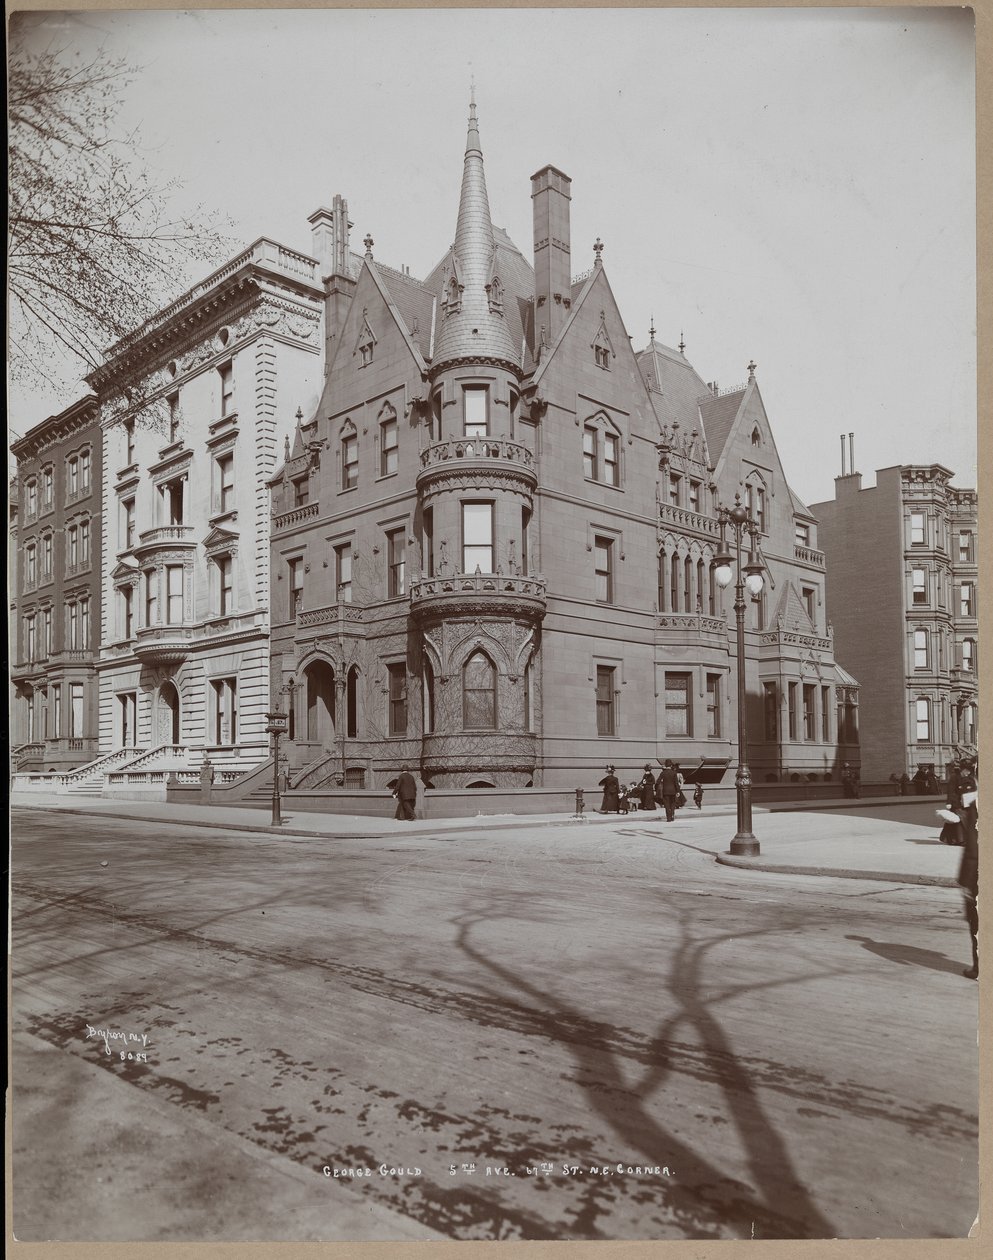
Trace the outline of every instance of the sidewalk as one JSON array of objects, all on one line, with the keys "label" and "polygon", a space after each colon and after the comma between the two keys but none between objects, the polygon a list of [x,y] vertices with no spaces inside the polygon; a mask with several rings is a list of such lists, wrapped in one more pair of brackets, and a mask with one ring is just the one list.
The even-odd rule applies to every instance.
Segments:
[{"label": "sidewalk", "polygon": [[[488,815],[403,822],[390,818],[291,812],[280,827],[271,827],[268,811],[252,809],[22,793],[11,795],[11,808],[282,836],[289,840],[320,838],[329,842],[362,838],[376,839],[445,834],[472,837],[495,830],[515,829],[523,839],[550,828],[589,828],[618,833],[619,844],[632,828],[712,853],[724,865],[783,873],[867,879],[954,887],[961,850],[940,845],[934,803],[928,799],[888,798],[828,803],[828,807],[753,807],[753,830],[762,848],[758,858],[736,858],[727,851],[736,826],[733,807],[715,806],[680,811],[675,822],[667,824],[661,810],[616,816],[587,813],[581,822],[571,814],[539,815]],[[913,813],[913,821],[896,817],[892,805]]]}]

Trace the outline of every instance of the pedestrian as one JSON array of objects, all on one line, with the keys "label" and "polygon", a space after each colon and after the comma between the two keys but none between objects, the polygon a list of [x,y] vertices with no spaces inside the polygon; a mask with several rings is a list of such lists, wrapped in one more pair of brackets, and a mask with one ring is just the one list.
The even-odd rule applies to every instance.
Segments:
[{"label": "pedestrian", "polygon": [[200,797],[201,803],[210,804],[212,796],[212,789],[215,778],[215,770],[209,758],[205,758],[201,766],[199,777],[200,785]]},{"label": "pedestrian", "polygon": [[677,793],[676,804],[677,809],[686,806],[687,799],[683,790],[685,781],[678,762],[675,767],[677,778],[678,789]]},{"label": "pedestrian", "polygon": [[410,821],[415,820],[415,803],[417,795],[416,783],[407,766],[403,765],[397,780],[394,794],[397,800],[396,819]]},{"label": "pedestrian", "polygon": [[675,814],[676,801],[679,790],[679,785],[677,772],[671,760],[666,759],[656,782],[655,794],[657,799],[664,806],[667,822],[673,822]]},{"label": "pedestrian", "polygon": [[928,766],[925,775],[925,779],[924,790],[926,795],[936,795],[940,794],[940,789],[933,766]]},{"label": "pedestrian", "polygon": [[963,971],[964,977],[977,980],[979,972],[978,937],[978,768],[969,763],[958,767],[951,795],[961,826],[963,849],[957,880],[963,891],[965,916],[970,934],[972,958],[972,965]]},{"label": "pedestrian", "polygon": [[695,805],[698,810],[702,809],[703,798],[704,794],[702,785],[698,778],[694,783],[694,787],[693,800]]},{"label": "pedestrian", "polygon": [[656,806],[655,795],[655,781],[650,763],[644,766],[644,774],[638,786],[639,805],[642,810],[655,810]]},{"label": "pedestrian", "polygon": [[605,778],[601,779],[599,785],[604,789],[599,813],[604,814],[612,812],[620,813],[619,794],[620,785],[613,765],[607,765]]},{"label": "pedestrian", "polygon": [[909,775],[904,771],[900,777],[899,781],[900,789],[900,795],[905,796],[911,794],[911,780]]},{"label": "pedestrian", "polygon": [[911,781],[913,785],[915,794],[925,794],[926,790],[926,775],[923,767],[919,767],[916,772]]}]

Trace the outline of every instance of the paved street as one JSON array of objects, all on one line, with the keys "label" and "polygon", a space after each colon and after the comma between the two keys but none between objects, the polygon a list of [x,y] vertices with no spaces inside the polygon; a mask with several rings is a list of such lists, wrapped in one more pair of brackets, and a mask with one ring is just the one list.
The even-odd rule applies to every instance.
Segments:
[{"label": "paved street", "polygon": [[[486,820],[377,837],[277,836],[14,810],[14,1233],[21,1239],[621,1239],[965,1236],[976,1213],[977,986],[961,977],[969,944],[955,888],[741,870],[715,863],[714,820],[690,817],[668,830],[636,816],[607,825],[487,826]],[[898,828],[909,847],[934,834],[908,817],[858,825]],[[762,827],[802,834],[804,815],[764,816]]]}]

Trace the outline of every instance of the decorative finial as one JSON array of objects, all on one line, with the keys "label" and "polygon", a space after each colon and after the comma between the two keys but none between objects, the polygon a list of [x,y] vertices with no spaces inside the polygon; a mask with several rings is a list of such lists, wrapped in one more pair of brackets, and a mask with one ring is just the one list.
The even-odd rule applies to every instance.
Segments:
[{"label": "decorative finial", "polygon": [[289,462],[290,456],[290,446],[289,435],[284,435],[284,459]]},{"label": "decorative finial", "polygon": [[749,365],[748,363],[747,368],[749,375],[748,379],[752,381],[755,377],[755,372],[757,365],[754,360],[750,360]]},{"label": "decorative finial", "polygon": [[302,421],[303,415],[302,407],[298,406],[295,418],[296,418],[298,422]]},{"label": "decorative finial", "polygon": [[595,261],[595,265],[601,265],[602,263],[601,254],[604,247],[601,240],[598,236],[594,245]]},{"label": "decorative finial", "polygon": [[373,256],[372,252],[372,248],[374,244],[374,241],[371,235],[367,235],[363,242],[366,248],[365,258],[372,260]]},{"label": "decorative finial", "polygon": [[678,347],[680,354],[683,354],[685,350],[685,343],[683,330],[681,328],[680,337],[680,341]]},{"label": "decorative finial", "polygon": [[649,331],[650,335],[650,339],[654,344],[656,329],[654,325],[654,317],[653,313],[650,317],[650,327]]}]

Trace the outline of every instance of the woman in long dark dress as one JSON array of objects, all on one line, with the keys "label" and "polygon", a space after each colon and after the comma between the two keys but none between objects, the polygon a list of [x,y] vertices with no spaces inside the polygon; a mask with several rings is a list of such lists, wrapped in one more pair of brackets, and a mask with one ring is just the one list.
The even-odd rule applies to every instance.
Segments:
[{"label": "woman in long dark dress", "polygon": [[967,764],[963,764],[952,774],[951,802],[960,820],[963,843],[963,849],[957,881],[963,890],[965,915],[970,933],[972,956],[972,965],[962,973],[969,979],[978,979],[979,970],[978,947],[978,817],[977,794],[978,782],[977,771]]},{"label": "woman in long dark dress", "polygon": [[606,776],[600,781],[600,785],[603,789],[603,795],[600,809],[600,813],[620,812],[619,795],[619,781],[616,775],[614,766],[608,764]]},{"label": "woman in long dark dress", "polygon": [[638,785],[640,808],[644,810],[652,810],[656,809],[655,792],[655,781],[650,765],[646,764],[644,768],[644,775]]}]

